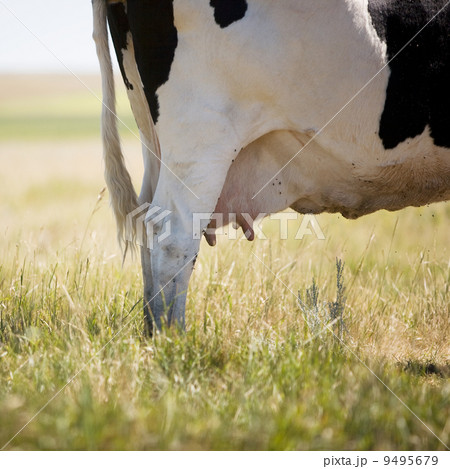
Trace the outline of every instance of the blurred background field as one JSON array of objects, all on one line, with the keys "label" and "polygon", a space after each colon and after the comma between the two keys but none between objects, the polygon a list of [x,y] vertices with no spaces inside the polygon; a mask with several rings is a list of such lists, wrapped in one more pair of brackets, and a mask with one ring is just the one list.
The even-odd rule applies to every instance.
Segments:
[{"label": "blurred background field", "polygon": [[[0,141],[50,141],[98,138],[100,128],[99,113],[99,102],[95,95],[101,99],[101,85],[99,76],[82,76],[81,81],[71,75],[5,75],[1,78],[2,88],[0,92]],[[120,93],[118,99],[118,108],[121,112],[121,117],[125,125],[120,124],[121,131],[126,138],[137,130],[128,104],[126,93]]]},{"label": "blurred background field", "polygon": [[[85,364],[82,372],[8,445],[9,449],[443,449],[449,444],[450,350],[449,292],[450,274],[450,204],[440,204],[393,213],[381,212],[352,221],[328,213],[317,217],[326,239],[306,236],[301,240],[293,239],[301,220],[290,222],[290,239],[280,241],[278,225],[269,221],[264,226],[270,240],[234,241],[219,238],[218,247],[210,248],[204,242],[189,290],[186,336],[169,332],[152,341],[142,336],[141,279],[139,260],[127,258],[124,267],[104,186],[99,129],[100,102],[71,75],[2,75],[0,85],[0,448]],[[329,321],[328,303],[336,299],[336,257],[345,263],[344,346],[326,330],[309,328],[296,298],[299,290],[303,300],[314,279],[319,292],[318,312],[305,312]],[[120,126],[128,165],[138,190],[142,171],[140,144],[123,88],[119,88],[119,114],[128,127]],[[99,76],[82,76],[82,81],[99,97]],[[370,367],[392,392],[364,366]]]}]

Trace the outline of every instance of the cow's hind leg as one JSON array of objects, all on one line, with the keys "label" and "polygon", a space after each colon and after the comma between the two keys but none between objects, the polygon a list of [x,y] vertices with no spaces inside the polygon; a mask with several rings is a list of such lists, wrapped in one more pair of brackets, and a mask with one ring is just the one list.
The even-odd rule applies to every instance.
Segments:
[{"label": "cow's hind leg", "polygon": [[[127,233],[127,240],[134,240],[135,236],[133,235],[143,211],[152,201],[158,179],[161,153],[158,140],[150,112],[139,71],[136,63],[133,39],[129,25],[126,2],[110,2],[108,6],[108,17],[109,27],[116,51],[118,61],[134,116],[139,129],[143,149],[144,167],[144,174],[137,212],[133,210],[134,214],[138,213],[134,226],[128,226],[132,233]],[[141,251],[141,259],[144,282],[144,315],[147,330],[151,333],[153,329],[153,322],[148,305],[149,303],[152,280],[151,271],[151,257],[146,247],[146,239],[135,239],[138,243],[143,244]],[[96,8],[105,7],[103,2],[95,1]],[[127,220],[132,210],[127,214]],[[140,234],[146,231],[141,229]],[[102,11],[103,16],[106,11]]]},{"label": "cow's hind leg", "polygon": [[185,150],[177,160],[170,153],[164,160],[152,206],[171,213],[154,223],[150,217],[147,226],[147,236],[154,241],[150,254],[152,283],[148,292],[152,314],[158,327],[166,322],[168,326],[175,324],[184,330],[185,324],[185,306],[188,283],[194,267],[199,248],[201,237],[209,222],[222,188],[234,154],[234,146],[232,142],[231,146],[216,144],[203,149]]}]

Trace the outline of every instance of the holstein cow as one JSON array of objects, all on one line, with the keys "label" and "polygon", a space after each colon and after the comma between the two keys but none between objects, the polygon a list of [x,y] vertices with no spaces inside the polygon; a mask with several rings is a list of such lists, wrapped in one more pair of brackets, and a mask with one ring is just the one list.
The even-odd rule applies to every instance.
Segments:
[{"label": "holstein cow", "polygon": [[[450,199],[450,7],[443,0],[186,0],[93,0],[95,41],[101,67],[104,98],[102,129],[107,182],[121,237],[128,215],[140,205],[148,202],[153,249],[142,248],[145,314],[148,326],[177,323],[184,328],[186,291],[200,245],[200,232],[207,232],[208,243],[215,244],[215,237],[208,227],[213,213],[234,214],[249,239],[253,238],[252,226],[242,214],[274,213],[290,207],[301,213],[340,212],[351,219],[381,209],[395,210]],[[136,196],[122,156],[114,113],[114,87],[107,32],[108,24],[142,142],[145,169],[140,197]],[[170,218],[154,217],[157,207],[170,211]],[[196,212],[205,214],[196,230],[192,220]],[[163,237],[170,219],[171,236]]]}]

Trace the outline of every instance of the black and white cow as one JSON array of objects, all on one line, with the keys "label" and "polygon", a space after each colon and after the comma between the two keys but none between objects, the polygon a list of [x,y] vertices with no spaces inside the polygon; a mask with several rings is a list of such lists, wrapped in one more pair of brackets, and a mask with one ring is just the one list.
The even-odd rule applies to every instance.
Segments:
[{"label": "black and white cow", "polygon": [[[450,9],[445,0],[186,0],[93,0],[95,38],[102,72],[104,93],[103,134],[107,182],[121,235],[129,213],[145,202],[170,211],[171,236],[161,241],[167,219],[152,223],[151,235],[155,237],[154,250],[142,249],[146,320],[160,328],[165,321],[184,326],[186,290],[200,245],[199,233],[193,233],[193,213],[206,213],[198,230],[205,231],[214,213],[274,213],[289,207],[302,213],[339,212],[350,219],[381,209],[395,210],[450,199]],[[121,153],[114,113],[114,87],[107,33],[108,24],[143,144],[145,170],[141,194],[136,196]],[[250,240],[253,236],[252,226],[242,217],[236,218]],[[208,228],[207,240],[214,245],[215,238]]]}]

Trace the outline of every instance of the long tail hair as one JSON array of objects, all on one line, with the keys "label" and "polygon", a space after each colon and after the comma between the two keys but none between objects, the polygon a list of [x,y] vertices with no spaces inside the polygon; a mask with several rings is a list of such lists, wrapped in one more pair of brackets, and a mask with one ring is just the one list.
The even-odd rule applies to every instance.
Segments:
[{"label": "long tail hair", "polygon": [[[115,90],[114,77],[108,40],[106,0],[92,0],[93,12],[93,36],[96,46],[97,55],[99,60],[102,80],[102,88],[103,98],[101,131],[103,144],[103,152],[105,167],[105,179],[110,195],[110,200],[117,224],[117,235],[121,246],[125,242],[126,249],[125,230],[127,215],[134,211],[138,206],[138,198],[133,186],[130,175],[125,165],[117,124]],[[134,233],[126,233],[128,239],[136,237]]]}]

